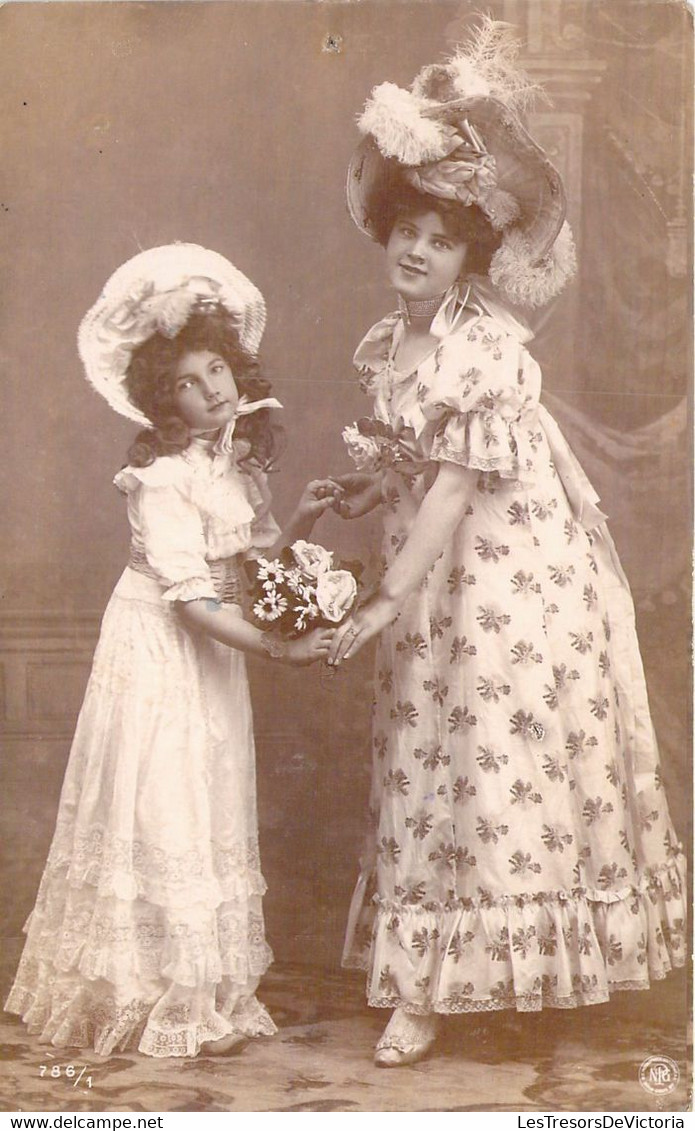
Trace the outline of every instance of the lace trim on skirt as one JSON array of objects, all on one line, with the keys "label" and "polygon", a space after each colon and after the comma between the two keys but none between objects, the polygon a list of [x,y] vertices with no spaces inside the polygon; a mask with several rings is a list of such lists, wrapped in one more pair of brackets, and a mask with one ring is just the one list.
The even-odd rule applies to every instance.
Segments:
[{"label": "lace trim on skirt", "polygon": [[547,893],[528,901],[504,897],[484,903],[420,906],[366,898],[366,884],[359,885],[350,917],[351,931],[346,941],[343,965],[368,971],[368,1004],[385,1009],[405,1005],[410,1012],[433,1013],[479,1012],[508,1008],[532,1012],[546,1007],[569,1008],[607,1001],[614,991],[645,988],[685,962],[685,860],[681,857],[650,874],[641,890],[631,889],[595,900],[585,893]]}]

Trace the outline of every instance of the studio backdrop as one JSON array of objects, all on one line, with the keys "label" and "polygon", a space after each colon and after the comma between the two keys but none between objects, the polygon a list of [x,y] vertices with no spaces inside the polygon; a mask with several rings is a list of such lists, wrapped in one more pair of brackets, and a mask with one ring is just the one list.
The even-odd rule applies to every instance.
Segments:
[{"label": "studio backdrop", "polygon": [[[299,0],[229,0],[217,3],[16,3],[0,11],[4,59],[1,124],[4,156],[0,207],[3,248],[2,349],[4,502],[0,669],[0,723],[3,753],[3,981],[14,967],[53,827],[58,794],[103,608],[128,556],[125,504],[112,484],[134,431],[86,386],[76,351],[76,326],[115,267],[140,249],[177,240],[196,242],[225,254],[261,288],[269,309],[262,359],[282,403],[287,443],[272,485],[280,521],[308,478],[349,470],[340,430],[367,410],[351,366],[352,352],[366,329],[394,305],[383,278],[381,253],[348,219],[343,192],[348,161],[358,136],[354,121],[373,85],[388,80],[405,87],[422,65],[451,50],[475,17],[476,5],[458,0],[367,0],[318,4]],[[674,819],[682,837],[689,836],[690,436],[687,402],[691,364],[690,140],[691,30],[687,6],[660,0],[494,0],[484,10],[515,24],[524,43],[523,64],[551,95],[531,113],[531,128],[565,178],[580,260],[578,279],[535,323],[534,352],[543,366],[546,401],[598,490],[638,603],[638,625]],[[318,672],[252,663],[268,935],[278,959],[336,967],[357,861],[368,786],[371,651],[327,681]],[[378,524],[371,519],[352,525],[330,515],[315,531],[317,539],[369,564]]]}]

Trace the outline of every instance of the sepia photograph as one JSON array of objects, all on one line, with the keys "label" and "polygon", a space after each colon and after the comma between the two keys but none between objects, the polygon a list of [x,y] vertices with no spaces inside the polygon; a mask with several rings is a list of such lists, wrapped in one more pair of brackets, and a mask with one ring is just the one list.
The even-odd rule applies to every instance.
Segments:
[{"label": "sepia photograph", "polygon": [[683,0],[13,0],[0,6],[2,373],[5,430],[0,641],[2,984],[0,1111],[126,1116],[164,1129],[173,1113],[464,1112],[497,1115],[511,1128],[548,1113],[648,1113],[654,1127],[681,1128],[692,1109],[691,1022],[692,693],[693,9]]}]

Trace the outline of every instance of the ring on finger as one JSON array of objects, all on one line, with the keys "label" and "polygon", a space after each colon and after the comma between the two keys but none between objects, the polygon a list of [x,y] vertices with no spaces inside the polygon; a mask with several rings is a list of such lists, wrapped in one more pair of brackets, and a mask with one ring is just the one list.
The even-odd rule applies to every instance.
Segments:
[{"label": "ring on finger", "polygon": [[355,633],[351,638],[346,651],[344,654],[345,658],[349,658],[352,649],[357,639],[359,634]]}]

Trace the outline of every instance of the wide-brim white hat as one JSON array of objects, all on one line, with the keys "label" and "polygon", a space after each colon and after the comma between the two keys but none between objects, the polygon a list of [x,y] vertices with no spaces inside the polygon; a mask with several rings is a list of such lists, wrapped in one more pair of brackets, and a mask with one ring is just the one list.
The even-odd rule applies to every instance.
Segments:
[{"label": "wide-brim white hat", "polygon": [[120,266],[108,280],[99,298],[81,322],[78,333],[78,350],[88,380],[117,412],[140,424],[149,425],[150,421],[130,402],[124,382],[133,350],[158,331],[171,339],[182,329],[194,308],[204,309],[206,305],[221,305],[231,315],[242,349],[253,355],[257,353],[265,326],[266,310],[263,296],[253,283],[223,256],[196,244],[176,243],[144,250]]},{"label": "wide-brim white hat", "polygon": [[456,200],[463,207],[476,203],[500,237],[500,245],[493,255],[487,276],[502,298],[514,304],[537,306],[558,295],[576,268],[574,247],[566,216],[566,201],[561,176],[521,121],[521,112],[537,90],[517,65],[518,45],[508,25],[485,18],[448,62],[423,67],[407,90],[386,81],[374,89],[357,123],[364,137],[353,154],[348,171],[347,198],[349,211],[358,228],[373,239],[379,239],[381,216],[372,214],[405,180],[427,198]]},{"label": "wide-brim white hat", "polygon": [[[496,161],[496,188],[514,198],[517,207],[513,223],[525,236],[532,261],[542,260],[552,248],[565,220],[566,203],[563,185],[559,174],[542,149],[531,137],[518,118],[500,102],[490,97],[472,97],[439,105],[425,115],[430,121],[437,120],[456,129],[461,121],[471,121],[481,132]],[[368,134],[356,148],[349,166],[347,190],[348,207],[352,218],[361,231],[375,239],[375,220],[370,214],[369,207],[379,188],[400,163],[392,158],[385,158],[374,138]]]}]

